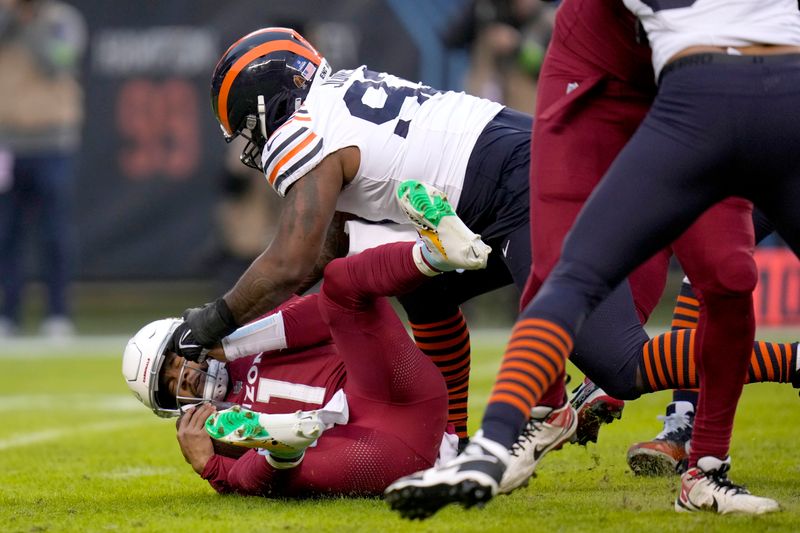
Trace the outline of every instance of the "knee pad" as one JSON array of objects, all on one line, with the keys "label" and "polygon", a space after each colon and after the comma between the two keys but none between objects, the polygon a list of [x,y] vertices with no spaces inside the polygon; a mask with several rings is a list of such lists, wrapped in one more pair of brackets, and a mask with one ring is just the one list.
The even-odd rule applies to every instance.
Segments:
[{"label": "knee pad", "polygon": [[346,265],[343,259],[334,259],[324,268],[323,281],[321,289],[328,299],[341,305],[345,305],[347,300],[346,295],[350,294],[352,290],[348,289],[347,270]]},{"label": "knee pad", "polygon": [[697,288],[702,294],[745,294],[753,292],[758,280],[758,274],[756,265],[751,253],[746,250],[737,250],[723,257],[712,257],[713,262],[706,262],[701,264],[699,269],[695,268],[690,278],[693,287]]}]

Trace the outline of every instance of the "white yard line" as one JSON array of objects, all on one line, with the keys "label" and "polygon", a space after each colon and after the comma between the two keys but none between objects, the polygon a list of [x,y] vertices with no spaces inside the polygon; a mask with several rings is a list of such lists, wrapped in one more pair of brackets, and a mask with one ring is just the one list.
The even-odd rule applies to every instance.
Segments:
[{"label": "white yard line", "polygon": [[145,466],[143,467],[127,467],[99,473],[93,475],[93,477],[108,479],[129,479],[139,477],[168,476],[175,474],[178,470],[173,467],[151,467]]},{"label": "white yard line", "polygon": [[145,413],[144,407],[130,394],[67,394],[26,394],[0,395],[0,412],[24,409],[31,410],[65,411],[124,412],[134,412]]},{"label": "white yard line", "polygon": [[39,431],[13,435],[4,439],[0,439],[0,451],[12,448],[34,444],[39,444],[59,439],[69,435],[75,436],[77,434],[84,435],[88,433],[93,433],[102,432],[107,433],[140,425],[151,423],[149,420],[128,420],[124,421],[109,421],[80,425],[73,425]]},{"label": "white yard line", "polygon": [[37,359],[81,356],[82,357],[115,357],[120,359],[129,337],[125,336],[79,336],[70,339],[60,340],[53,340],[36,337],[23,337],[7,339],[0,339],[0,359]]}]

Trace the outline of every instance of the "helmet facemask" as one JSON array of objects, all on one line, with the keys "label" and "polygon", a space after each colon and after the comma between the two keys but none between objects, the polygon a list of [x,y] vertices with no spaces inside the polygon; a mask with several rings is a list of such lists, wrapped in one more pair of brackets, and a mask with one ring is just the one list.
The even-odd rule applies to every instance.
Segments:
[{"label": "helmet facemask", "polygon": [[248,141],[243,149],[239,160],[247,166],[263,172],[262,157],[263,150],[268,138],[300,108],[303,102],[302,98],[289,92],[282,92],[275,95],[266,103],[264,95],[258,94],[257,99],[257,115],[250,114],[246,116],[243,127],[238,133]]},{"label": "helmet facemask", "polygon": [[[251,114],[246,116],[245,125],[238,134],[248,140],[240,156],[240,161],[247,166],[256,170],[263,171],[262,160],[262,155],[264,147],[266,143],[267,135],[264,134],[265,128],[263,125],[264,121]],[[263,100],[263,98],[260,94],[258,99]]]},{"label": "helmet facemask", "polygon": [[[218,403],[222,401],[227,393],[228,387],[228,373],[223,363],[213,359],[209,359],[200,366],[189,366],[189,361],[185,360],[182,365],[176,385],[176,395],[169,399],[175,401],[178,409],[185,405],[192,405],[203,402],[209,402]],[[180,391],[184,389],[184,381],[192,381],[197,380],[194,387],[196,392],[201,392],[195,396],[181,395]],[[193,390],[190,386],[186,390]]]}]

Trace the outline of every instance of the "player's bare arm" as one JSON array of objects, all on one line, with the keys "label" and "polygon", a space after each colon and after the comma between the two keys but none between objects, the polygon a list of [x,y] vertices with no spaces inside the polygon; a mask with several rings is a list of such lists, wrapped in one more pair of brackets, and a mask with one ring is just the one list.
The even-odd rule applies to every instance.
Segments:
[{"label": "player's bare arm", "polygon": [[295,291],[296,294],[302,295],[322,279],[325,267],[333,260],[337,258],[346,256],[349,248],[349,240],[345,230],[345,222],[353,216],[345,213],[336,212],[329,226],[325,240],[318,258],[310,272]]},{"label": "player's bare arm", "polygon": [[334,215],[337,198],[344,183],[344,173],[338,152],[325,158],[321,163],[293,185],[286,196],[286,203],[279,220],[276,234],[268,248],[255,260],[224,298],[237,324],[242,324],[263,314],[281,303],[294,293],[311,271],[320,255],[329,227]]}]

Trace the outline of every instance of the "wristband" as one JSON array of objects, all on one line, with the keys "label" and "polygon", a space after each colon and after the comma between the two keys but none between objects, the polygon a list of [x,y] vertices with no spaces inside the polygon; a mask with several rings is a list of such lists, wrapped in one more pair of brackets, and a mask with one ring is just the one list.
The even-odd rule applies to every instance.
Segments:
[{"label": "wristband", "polygon": [[190,311],[186,317],[186,321],[189,326],[196,341],[203,346],[208,347],[214,346],[223,338],[237,329],[237,325],[231,311],[223,298],[219,298],[210,304],[207,304],[201,308]]}]

